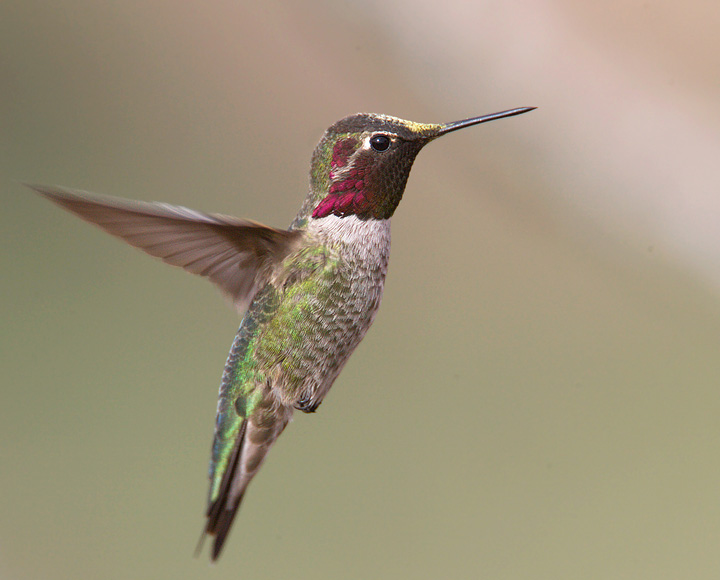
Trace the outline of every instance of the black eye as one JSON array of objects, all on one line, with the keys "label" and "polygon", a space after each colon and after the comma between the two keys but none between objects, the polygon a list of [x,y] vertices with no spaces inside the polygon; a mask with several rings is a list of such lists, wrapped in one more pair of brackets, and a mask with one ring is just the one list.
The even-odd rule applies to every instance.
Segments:
[{"label": "black eye", "polygon": [[378,152],[382,152],[386,151],[389,147],[391,142],[390,138],[386,135],[382,134],[378,134],[371,137],[370,142],[371,147]]}]

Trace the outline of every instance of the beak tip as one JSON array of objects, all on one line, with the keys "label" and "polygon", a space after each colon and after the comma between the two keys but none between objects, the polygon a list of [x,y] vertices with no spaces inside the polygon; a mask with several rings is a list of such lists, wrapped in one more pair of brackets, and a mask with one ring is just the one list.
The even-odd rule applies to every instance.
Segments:
[{"label": "beak tip", "polygon": [[476,117],[442,125],[433,138],[459,129],[494,120],[518,115],[529,112],[536,109],[538,107],[521,107],[479,117]]}]

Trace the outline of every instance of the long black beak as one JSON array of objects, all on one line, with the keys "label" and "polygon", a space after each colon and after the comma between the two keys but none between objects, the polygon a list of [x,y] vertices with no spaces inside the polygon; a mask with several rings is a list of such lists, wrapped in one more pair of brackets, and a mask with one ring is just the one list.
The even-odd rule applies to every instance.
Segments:
[{"label": "long black beak", "polygon": [[533,110],[537,107],[522,107],[482,116],[449,123],[440,126],[440,128],[433,137],[434,138],[456,130],[475,125],[498,119],[522,114]]}]

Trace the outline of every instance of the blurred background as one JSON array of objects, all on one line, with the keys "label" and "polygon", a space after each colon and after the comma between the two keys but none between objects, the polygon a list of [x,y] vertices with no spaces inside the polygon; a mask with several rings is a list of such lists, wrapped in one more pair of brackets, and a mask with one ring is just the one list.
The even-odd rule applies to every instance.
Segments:
[{"label": "blurred background", "polygon": [[[703,579],[720,575],[720,82],[720,3],[626,0],[592,4],[560,0],[502,2],[303,2],[4,0],[0,5],[0,228],[2,383],[0,393],[0,579],[290,578]],[[288,225],[305,195],[310,154],[326,126],[347,114],[368,110],[424,122],[445,122],[521,106],[538,106],[538,111],[449,135],[421,152],[393,223],[393,253],[383,305],[374,326],[316,415],[297,415],[250,488],[221,561],[214,567],[192,553],[204,521],[209,451],[220,375],[239,318],[207,282],[161,264],[34,196],[21,182],[53,184],[243,216],[277,226]]]}]

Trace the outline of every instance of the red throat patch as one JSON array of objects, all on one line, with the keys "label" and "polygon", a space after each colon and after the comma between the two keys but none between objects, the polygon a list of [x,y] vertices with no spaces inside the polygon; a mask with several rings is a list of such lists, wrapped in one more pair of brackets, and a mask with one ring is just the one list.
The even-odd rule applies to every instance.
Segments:
[{"label": "red throat patch", "polygon": [[352,169],[343,171],[347,164],[349,158],[357,147],[357,140],[350,138],[339,140],[333,147],[330,175],[331,184],[326,197],[321,200],[313,212],[312,218],[321,218],[333,214],[339,216],[367,214],[371,207],[369,191],[369,162],[359,158]]}]

